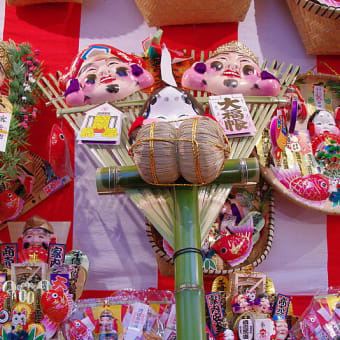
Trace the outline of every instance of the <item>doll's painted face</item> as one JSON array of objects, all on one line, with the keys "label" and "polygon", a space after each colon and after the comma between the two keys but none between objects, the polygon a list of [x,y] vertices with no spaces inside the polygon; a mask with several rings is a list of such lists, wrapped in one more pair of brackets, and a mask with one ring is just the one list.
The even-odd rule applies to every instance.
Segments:
[{"label": "doll's painted face", "polygon": [[268,298],[264,296],[265,297],[256,298],[254,304],[253,308],[258,312],[268,314],[272,312],[272,308],[270,304],[270,302]]},{"label": "doll's painted face", "polygon": [[23,237],[23,248],[25,249],[33,247],[41,247],[47,250],[52,237],[52,234],[41,228],[31,228],[24,232]]},{"label": "doll's painted face", "polygon": [[101,331],[105,331],[105,332],[114,330],[113,329],[113,317],[111,316],[102,316],[100,317],[100,321],[99,323]]},{"label": "doll's painted face", "polygon": [[182,78],[182,85],[187,88],[207,91],[217,95],[241,93],[246,96],[254,96],[258,95],[269,96],[276,96],[280,89],[280,83],[273,77],[270,79],[262,79],[262,74],[258,65],[249,57],[236,52],[227,52],[218,54],[204,62],[195,63],[191,68],[185,71]]},{"label": "doll's painted face", "polygon": [[[194,104],[186,93],[175,88],[170,86],[164,88],[153,97],[147,110],[146,120],[145,118],[144,124],[148,124],[155,121],[173,121],[182,120],[187,118],[196,116],[198,114],[198,110]],[[171,123],[176,127],[180,125],[182,121],[178,121],[178,122]]]},{"label": "doll's painted face", "polygon": [[97,55],[86,60],[79,71],[78,76],[79,84],[83,92],[85,104],[95,104],[102,103],[106,101],[116,101],[124,98],[139,90],[144,87],[139,81],[138,76],[145,73],[152,84],[152,77],[149,72],[136,65],[131,65],[122,61],[113,55],[107,54],[102,55]]},{"label": "doll's painted face", "polygon": [[276,321],[275,321],[276,337],[276,339],[283,340],[287,338],[289,332],[288,329],[288,325],[286,321],[287,320],[278,320]]},{"label": "doll's painted face", "polygon": [[241,294],[236,296],[235,296],[232,302],[232,308],[234,313],[240,314],[245,312],[251,309],[251,308],[248,297],[245,295]]},{"label": "doll's painted face", "polygon": [[320,112],[316,114],[312,121],[314,124],[315,131],[315,135],[317,135],[323,133],[327,131],[333,134],[340,135],[340,131],[336,124],[334,117],[330,112],[325,110],[321,110]]},{"label": "doll's painted face", "polygon": [[230,329],[226,329],[224,332],[224,340],[234,340],[235,338],[233,331]]}]

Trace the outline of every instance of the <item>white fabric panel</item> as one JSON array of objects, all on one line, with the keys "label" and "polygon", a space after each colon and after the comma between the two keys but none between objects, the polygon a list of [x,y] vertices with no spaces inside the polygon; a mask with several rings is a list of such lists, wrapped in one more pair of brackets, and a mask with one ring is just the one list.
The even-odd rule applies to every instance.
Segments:
[{"label": "white fabric panel", "polygon": [[275,59],[286,64],[292,64],[301,66],[301,72],[302,74],[316,65],[316,56],[307,56],[304,47],[288,8],[286,1],[258,0],[252,2],[246,17],[245,21],[240,23],[238,32],[239,40],[247,45],[253,51],[255,55],[259,57],[260,63],[264,58],[270,62]]},{"label": "white fabric panel", "polygon": [[0,1],[0,40],[3,40],[4,21],[5,19],[5,6],[6,2],[4,1]]},{"label": "white fabric panel", "polygon": [[[316,291],[326,289],[328,285],[327,264],[327,249],[326,216],[295,205],[282,196],[276,194],[275,234],[272,249],[266,261],[256,269],[267,274],[273,281],[277,291],[292,295],[313,295]],[[252,2],[244,22],[239,24],[239,40],[246,44],[260,60],[266,59],[270,62],[275,59],[286,64],[300,65],[302,74],[316,65],[316,56],[307,56],[304,47],[285,1],[258,0]]]},{"label": "white fabric panel", "polygon": [[[75,214],[74,219],[74,247],[85,251],[90,257],[91,265],[88,282],[86,288],[100,290],[126,288],[144,288],[157,285],[157,266],[151,249],[145,237],[143,217],[126,196],[98,196],[95,187],[95,169],[98,164],[94,164],[94,158],[84,151],[84,147],[76,144]],[[327,287],[327,257],[326,216],[303,209],[280,197],[276,203],[276,231],[272,249],[267,260],[257,269],[268,274],[280,292],[288,294],[312,294],[317,290]],[[252,49],[262,62],[264,57],[269,61],[275,59],[300,66],[303,73],[317,64],[314,56],[307,56],[285,1],[259,0],[253,1],[245,21],[239,24],[239,39]],[[125,51],[141,54],[141,41],[156,30],[147,26],[135,5],[133,0],[96,0],[83,0],[79,48],[82,49],[92,43],[103,43],[112,45]]]},{"label": "white fabric panel", "polygon": [[275,194],[276,211],[275,218],[275,233],[272,248],[267,258],[256,270],[266,273],[273,281],[277,292],[290,295],[315,295],[317,292],[326,290],[328,286],[327,261],[327,241],[326,216],[318,212],[312,211],[297,205],[279,194]]},{"label": "white fabric panel", "polygon": [[80,33],[79,49],[83,49],[93,43],[108,44],[120,49],[128,53],[133,53],[138,55],[142,55],[142,41],[157,30],[157,29],[148,27],[133,0],[83,0]]},{"label": "white fabric panel", "polygon": [[157,286],[157,265],[152,249],[146,238],[144,218],[126,195],[107,195],[99,196],[96,189],[95,178],[95,170],[99,165],[95,163],[91,154],[85,150],[85,145],[76,145],[75,173],[74,230],[73,248],[82,250],[88,255],[90,262],[89,276],[85,288],[89,290],[108,290],[128,288],[142,289]]},{"label": "white fabric panel", "polygon": [[[95,163],[94,156],[85,151],[86,146],[76,144],[75,151],[76,176],[75,181],[74,241],[74,248],[78,247],[87,253],[90,258],[90,268],[89,277],[85,289],[92,290],[107,290],[127,288],[141,289],[151,287],[157,287],[157,265],[154,254],[146,238],[144,217],[125,195],[113,196],[109,195],[98,196],[95,185],[95,168],[101,166]],[[111,45],[129,53],[142,54],[142,46],[141,42],[156,30],[146,25],[133,0],[95,0],[84,0],[82,8],[79,47],[80,51],[91,44],[98,43]]]}]

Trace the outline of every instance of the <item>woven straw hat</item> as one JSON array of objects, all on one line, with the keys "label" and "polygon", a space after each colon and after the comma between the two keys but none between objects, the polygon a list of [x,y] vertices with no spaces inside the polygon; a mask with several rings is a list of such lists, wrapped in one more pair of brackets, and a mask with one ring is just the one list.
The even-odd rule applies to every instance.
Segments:
[{"label": "woven straw hat", "polygon": [[54,232],[54,230],[51,224],[46,220],[37,215],[35,215],[26,221],[23,231],[24,232],[30,229],[35,228],[39,228],[45,230],[50,233],[53,234]]},{"label": "woven straw hat", "polygon": [[231,42],[224,44],[220,46],[212,53],[212,57],[222,53],[235,52],[239,53],[248,57],[252,59],[256,64],[258,63],[258,59],[248,47],[239,41],[231,41]]}]

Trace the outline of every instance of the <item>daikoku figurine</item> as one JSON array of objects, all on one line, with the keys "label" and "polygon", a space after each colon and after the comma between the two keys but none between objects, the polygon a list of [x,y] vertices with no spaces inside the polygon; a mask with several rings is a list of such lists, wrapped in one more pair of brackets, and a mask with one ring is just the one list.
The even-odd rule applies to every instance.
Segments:
[{"label": "daikoku figurine", "polygon": [[49,243],[56,243],[56,239],[54,234],[54,230],[51,224],[46,220],[37,215],[35,215],[27,220],[24,227],[22,235],[18,240],[18,251],[19,263],[39,260],[43,262],[47,263]]},{"label": "daikoku figurine", "polygon": [[134,93],[150,86],[155,82],[150,72],[143,68],[143,59],[137,56],[128,54],[114,47],[107,45],[96,44],[90,46],[79,53],[76,58],[68,73],[61,78],[60,84],[62,88],[66,89],[65,94],[66,103],[70,106],[80,106],[90,104],[98,104],[121,100]]},{"label": "daikoku figurine", "polygon": [[283,318],[278,316],[274,316],[274,320],[276,332],[276,336],[275,339],[279,340],[283,340],[287,338],[289,332],[288,327],[288,325],[286,319]]},{"label": "daikoku figurine", "polygon": [[257,59],[249,48],[238,41],[233,41],[219,47],[213,52],[211,57],[204,62],[197,62],[193,64],[191,68],[185,71],[182,78],[182,86],[190,89],[207,91],[217,95],[230,94],[237,94],[241,93],[245,96],[278,96],[280,89],[280,81],[267,71],[261,71]]}]

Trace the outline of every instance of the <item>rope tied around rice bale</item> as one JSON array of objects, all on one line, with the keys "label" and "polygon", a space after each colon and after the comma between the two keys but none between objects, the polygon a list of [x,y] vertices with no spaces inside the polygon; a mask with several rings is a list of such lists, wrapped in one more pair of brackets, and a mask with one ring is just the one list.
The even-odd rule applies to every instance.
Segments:
[{"label": "rope tied around rice bale", "polygon": [[[192,118],[166,122],[154,122],[142,126],[136,137],[136,142],[131,146],[130,151],[139,172],[144,181],[151,185],[170,186],[174,185],[193,186],[209,184],[219,176],[223,168],[225,159],[229,156],[231,150],[229,142],[222,129],[217,122],[210,118],[206,117],[196,117]],[[174,182],[181,176],[190,183],[174,184]],[[182,122],[177,130],[172,123]]]}]

